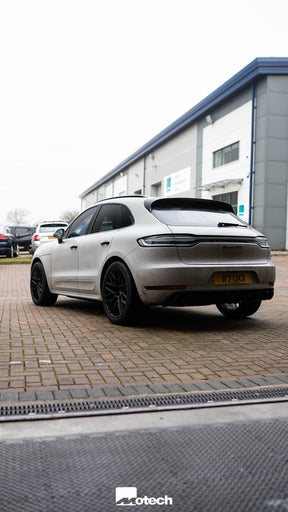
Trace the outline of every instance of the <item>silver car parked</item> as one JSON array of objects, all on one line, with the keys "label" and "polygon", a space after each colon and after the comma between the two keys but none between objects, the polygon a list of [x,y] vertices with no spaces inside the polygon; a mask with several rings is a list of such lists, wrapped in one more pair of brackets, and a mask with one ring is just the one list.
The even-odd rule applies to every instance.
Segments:
[{"label": "silver car parked", "polygon": [[147,198],[140,196],[131,196],[108,199],[97,203],[81,213],[66,229],[59,229],[55,234],[58,240],[40,247],[33,257],[31,268],[31,292],[34,303],[38,305],[54,305],[58,294],[77,298],[102,300],[105,312],[114,324],[124,324],[135,318],[135,314],[145,305],[180,306],[191,306],[215,304],[221,313],[228,317],[243,318],[257,312],[262,300],[272,299],[274,290],[275,268],[272,262],[269,243],[263,235],[236,216],[229,204],[211,200],[184,198]]}]

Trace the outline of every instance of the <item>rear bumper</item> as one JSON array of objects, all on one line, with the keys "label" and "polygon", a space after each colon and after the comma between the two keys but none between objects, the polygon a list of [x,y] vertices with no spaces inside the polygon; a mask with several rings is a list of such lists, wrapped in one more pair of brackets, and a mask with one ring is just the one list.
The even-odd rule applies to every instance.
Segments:
[{"label": "rear bumper", "polygon": [[273,298],[274,292],[274,288],[270,287],[265,289],[254,289],[232,290],[227,290],[203,292],[199,291],[195,292],[175,292],[169,295],[163,303],[163,306],[172,306],[176,307],[195,306],[208,305],[220,303],[235,303],[244,301],[261,300],[269,300]]},{"label": "rear bumper", "polygon": [[[206,265],[192,267],[184,264],[172,267],[172,266],[153,268],[152,265],[148,268],[137,268],[137,273],[134,279],[141,300],[147,305],[177,305],[181,306],[206,305],[227,302],[237,302],[245,300],[267,300],[273,298],[275,275],[275,266],[271,263],[261,265],[255,265],[219,266],[215,267]],[[214,285],[214,274],[220,272],[240,272],[251,272],[253,281],[251,284],[231,285]],[[167,289],[172,286],[183,286],[187,289],[179,290]]]},{"label": "rear bumper", "polygon": [[0,255],[6,255],[10,253],[11,251],[11,244],[9,247],[8,245],[5,247],[0,247]]}]

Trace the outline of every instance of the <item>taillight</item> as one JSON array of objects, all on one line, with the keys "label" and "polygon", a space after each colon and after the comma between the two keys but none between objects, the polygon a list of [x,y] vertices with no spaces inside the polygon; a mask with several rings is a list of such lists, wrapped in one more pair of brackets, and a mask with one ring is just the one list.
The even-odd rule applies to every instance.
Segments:
[{"label": "taillight", "polygon": [[268,241],[265,237],[261,236],[255,238],[256,243],[262,248],[270,249],[270,245]]},{"label": "taillight", "polygon": [[0,239],[6,239],[9,238],[5,235],[0,235]]},{"label": "taillight", "polygon": [[190,247],[198,243],[199,239],[198,241],[193,235],[177,234],[172,235],[153,235],[141,238],[137,240],[138,244],[142,247]]},{"label": "taillight", "polygon": [[40,241],[40,237],[39,234],[35,234],[33,237],[33,240],[36,242]]}]

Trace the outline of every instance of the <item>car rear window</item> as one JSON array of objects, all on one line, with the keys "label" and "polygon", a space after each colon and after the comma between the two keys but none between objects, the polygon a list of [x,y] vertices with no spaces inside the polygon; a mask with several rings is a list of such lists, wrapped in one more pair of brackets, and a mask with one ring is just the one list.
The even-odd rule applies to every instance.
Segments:
[{"label": "car rear window", "polygon": [[163,223],[168,225],[179,226],[216,226],[220,223],[226,224],[230,223],[245,224],[240,221],[236,216],[231,213],[227,212],[216,211],[194,210],[181,210],[173,209],[171,210],[152,210],[152,214],[159,220]]},{"label": "car rear window", "polygon": [[40,226],[39,231],[41,233],[49,232],[54,231],[55,231],[60,228],[66,228],[67,226],[67,224],[63,223],[52,224],[51,222],[51,224],[47,224]]},{"label": "car rear window", "polygon": [[158,220],[167,225],[178,226],[217,226],[221,223],[226,224],[234,224],[246,226],[247,224],[237,217],[233,212],[232,208],[230,209],[230,205],[224,203],[204,200],[159,200],[151,204],[150,211]]}]

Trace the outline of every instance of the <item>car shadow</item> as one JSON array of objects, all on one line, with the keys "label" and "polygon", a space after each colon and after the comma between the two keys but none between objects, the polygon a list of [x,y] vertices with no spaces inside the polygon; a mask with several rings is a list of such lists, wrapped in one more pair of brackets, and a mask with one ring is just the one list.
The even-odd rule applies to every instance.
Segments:
[{"label": "car shadow", "polygon": [[138,330],[139,329],[165,329],[177,332],[198,332],[225,331],[258,329],[265,328],[266,321],[256,315],[242,319],[229,319],[223,316],[215,307],[217,306],[176,308],[170,307],[164,308],[160,306],[156,307],[145,308],[143,313],[140,317],[136,317],[126,326],[113,325],[105,315],[102,303],[101,302],[64,298],[60,298],[54,307],[58,307],[74,313],[84,313],[92,323],[95,316],[103,324],[102,328],[117,329],[125,329],[129,328]]}]

